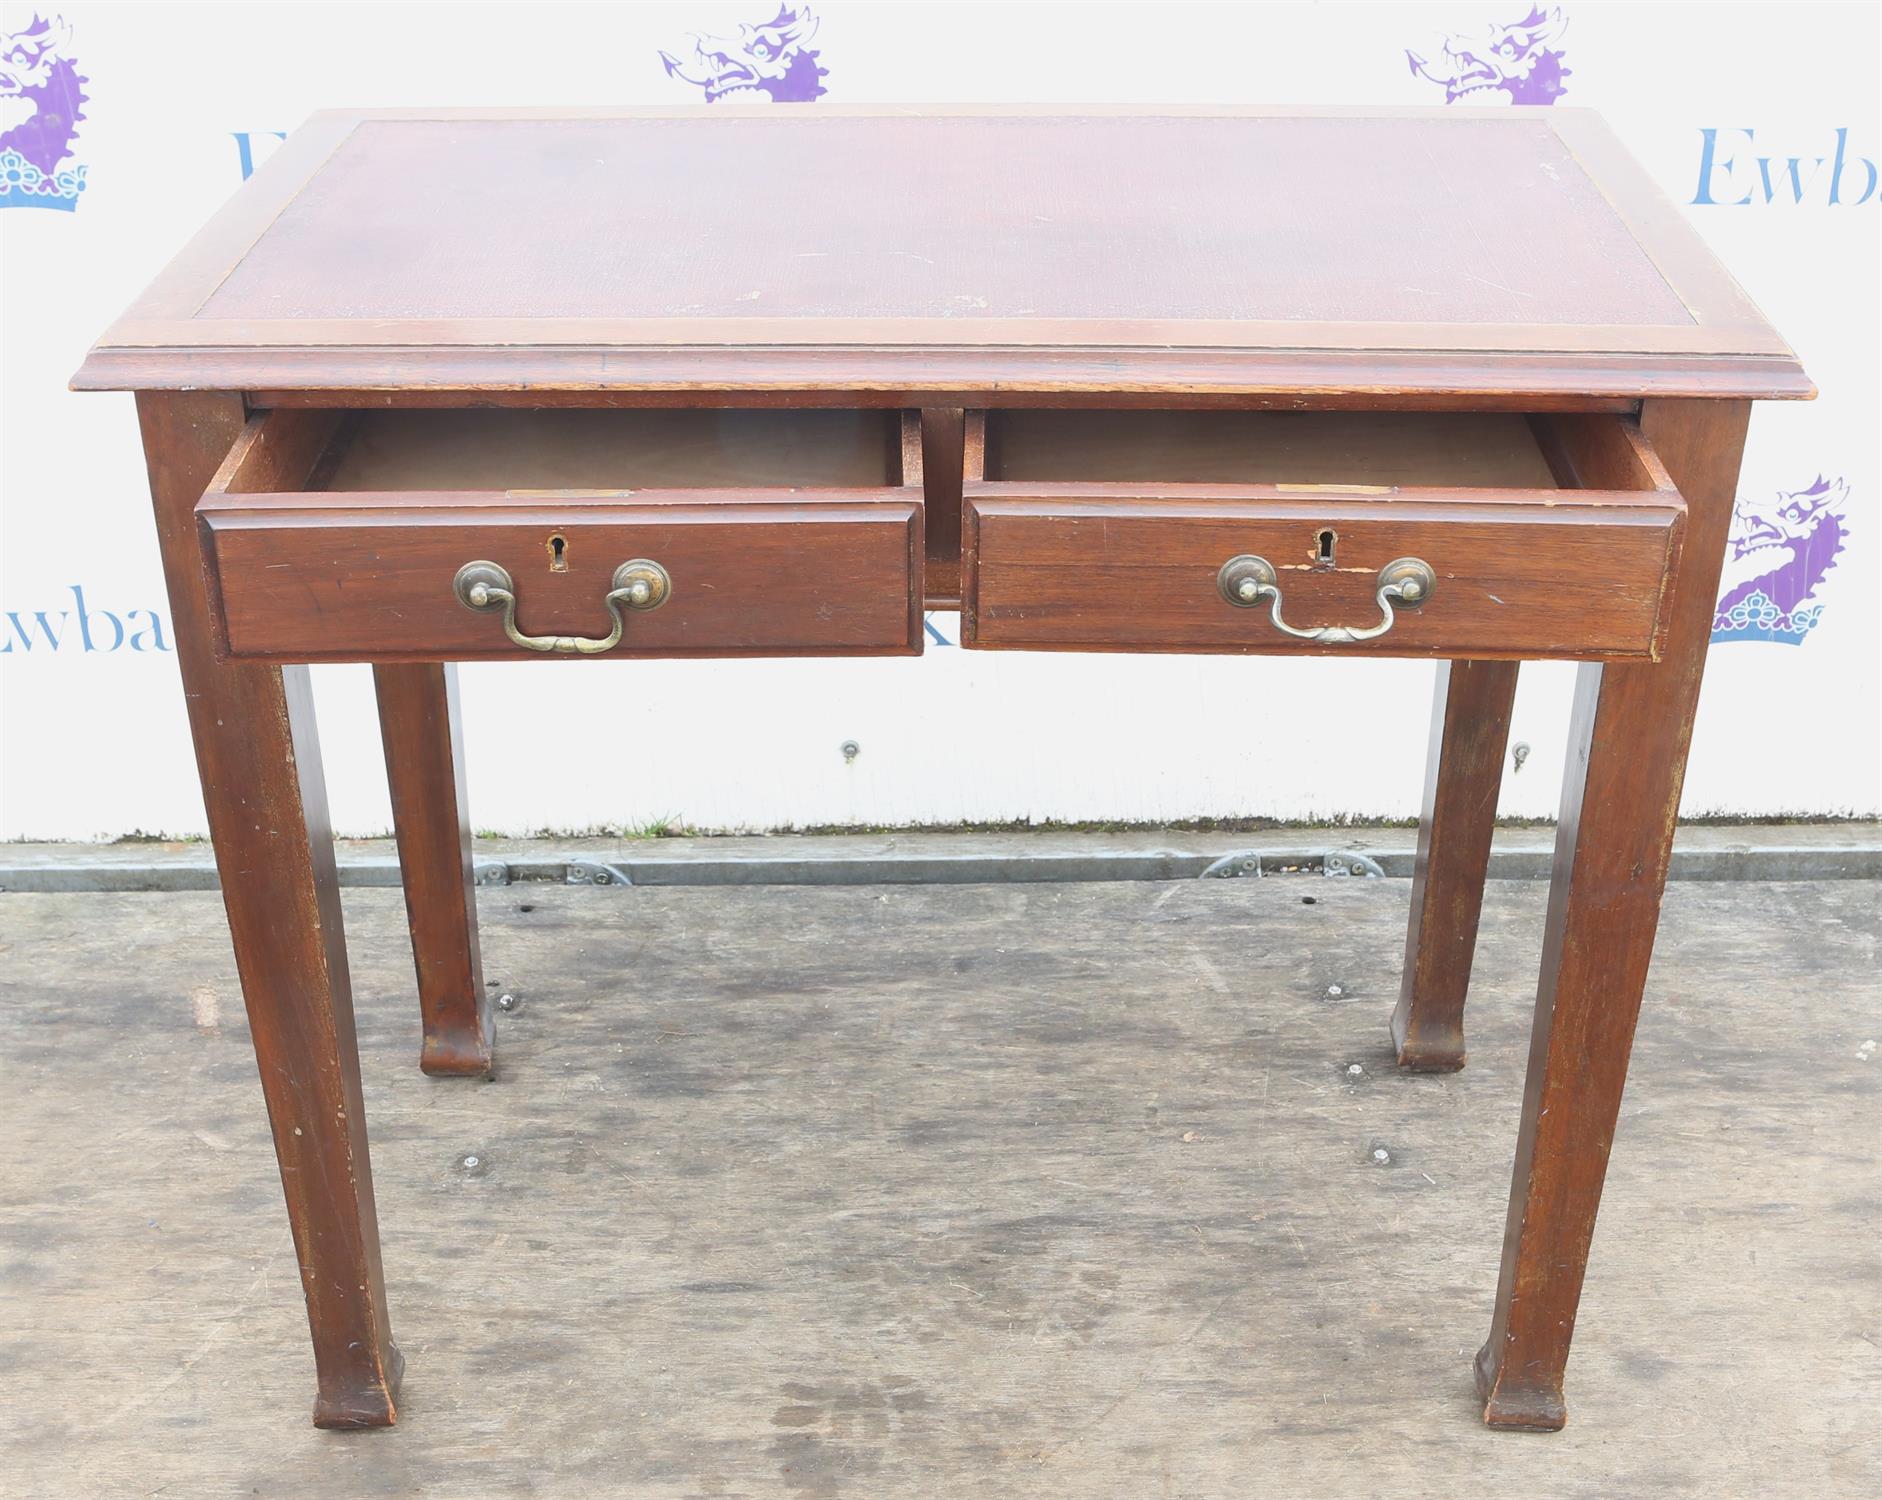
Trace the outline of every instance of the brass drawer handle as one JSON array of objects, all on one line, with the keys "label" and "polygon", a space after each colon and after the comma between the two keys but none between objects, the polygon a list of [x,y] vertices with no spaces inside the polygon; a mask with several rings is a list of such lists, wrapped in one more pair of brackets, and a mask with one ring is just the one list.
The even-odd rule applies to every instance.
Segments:
[{"label": "brass drawer handle", "polygon": [[517,604],[514,581],[506,569],[489,561],[471,561],[459,569],[453,581],[453,593],[465,607],[478,611],[501,609],[505,635],[516,645],[537,652],[592,655],[606,653],[621,641],[624,628],[623,608],[641,611],[656,609],[668,600],[672,587],[670,576],[658,563],[642,558],[623,563],[613,575],[613,586],[603,601],[614,623],[606,637],[532,636],[518,630],[515,619]]},{"label": "brass drawer handle", "polygon": [[1295,628],[1281,619],[1282,597],[1275,568],[1263,557],[1245,554],[1229,559],[1218,572],[1218,590],[1227,602],[1239,608],[1256,608],[1265,600],[1271,600],[1270,621],[1279,630],[1292,637],[1323,644],[1359,643],[1384,635],[1395,624],[1394,601],[1402,608],[1418,608],[1428,599],[1435,585],[1435,573],[1425,561],[1415,558],[1400,558],[1385,565],[1378,574],[1376,598],[1384,616],[1378,625],[1362,628],[1333,625],[1308,629]]}]

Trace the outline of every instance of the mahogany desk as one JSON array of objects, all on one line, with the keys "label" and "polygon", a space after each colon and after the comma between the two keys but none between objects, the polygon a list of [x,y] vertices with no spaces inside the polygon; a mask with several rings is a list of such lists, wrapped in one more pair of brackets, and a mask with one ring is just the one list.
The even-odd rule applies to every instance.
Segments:
[{"label": "mahogany desk", "polygon": [[1441,662],[1396,1042],[1406,1068],[1461,1067],[1462,1016],[1518,661],[1582,661],[1501,1274],[1476,1380],[1492,1425],[1559,1428],[1564,1367],[1657,918],[1750,402],[1812,393],[1796,359],[1594,116],[1575,110],[789,109],[324,113],[300,128],[91,351],[75,388],[135,391],[201,777],[312,1325],[321,1426],[392,1423],[402,1364],[388,1322],[331,840],[304,662],[374,663],[431,1074],[490,1071],[493,1031],[479,964],[453,660],[921,654],[923,608],[960,608],[965,648],[1409,656]]}]

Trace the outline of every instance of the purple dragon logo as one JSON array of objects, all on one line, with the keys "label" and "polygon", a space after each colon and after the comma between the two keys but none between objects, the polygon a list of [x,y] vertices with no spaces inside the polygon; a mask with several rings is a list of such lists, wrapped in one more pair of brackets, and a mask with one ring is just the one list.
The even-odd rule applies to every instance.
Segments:
[{"label": "purple dragon logo", "polygon": [[819,21],[807,5],[783,4],[775,18],[761,25],[740,24],[737,38],[693,34],[693,57],[686,62],[663,50],[659,54],[668,74],[703,90],[707,104],[729,97],[751,103],[766,95],[773,102],[811,102],[826,92],[821,81],[829,71],[820,65],[820,53],[806,46],[818,31]]},{"label": "purple dragon logo", "polygon": [[1434,64],[1408,48],[1406,55],[1414,75],[1444,86],[1446,104],[1491,90],[1503,90],[1510,105],[1550,105],[1565,93],[1570,70],[1563,67],[1564,54],[1554,46],[1567,25],[1559,7],[1545,12],[1538,4],[1522,20],[1510,25],[1491,24],[1481,40],[1454,33],[1445,38],[1441,58]]},{"label": "purple dragon logo", "polygon": [[1819,475],[1809,487],[1795,492],[1779,492],[1768,505],[1740,500],[1732,519],[1721,597],[1716,608],[1711,639],[1715,642],[1758,640],[1797,645],[1818,624],[1823,605],[1810,602],[1844,547],[1849,486],[1843,478],[1831,480]]},{"label": "purple dragon logo", "polygon": [[0,32],[0,207],[33,206],[71,211],[84,187],[85,166],[61,168],[60,163],[70,156],[86,97],[81,86],[86,82],[67,53],[72,28],[61,18],[51,21],[35,16],[31,25],[17,33]]}]

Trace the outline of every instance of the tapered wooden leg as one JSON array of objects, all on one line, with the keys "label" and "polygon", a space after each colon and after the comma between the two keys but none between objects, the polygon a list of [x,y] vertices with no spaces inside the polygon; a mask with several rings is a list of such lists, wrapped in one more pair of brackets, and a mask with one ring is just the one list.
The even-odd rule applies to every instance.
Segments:
[{"label": "tapered wooden leg", "polygon": [[391,1339],[384,1289],[338,889],[307,670],[215,661],[192,506],[243,428],[240,398],[217,395],[139,394],[138,405],[174,624],[174,637],[233,944],[282,1177],[313,1339],[319,1385],[314,1422],[327,1427],[383,1426],[394,1422],[402,1361]]},{"label": "tapered wooden leg", "polygon": [[475,902],[475,884],[455,668],[438,662],[375,666],[375,682],[423,1023],[421,1067],[428,1075],[487,1077],[493,1070],[493,1014],[482,976]]},{"label": "tapered wooden leg", "polygon": [[1439,664],[1400,998],[1390,1024],[1399,1066],[1413,1071],[1454,1072],[1465,1065],[1463,1015],[1478,928],[1518,669],[1514,661],[1461,661]]},{"label": "tapered wooden leg", "polygon": [[1657,922],[1748,412],[1744,403],[1648,401],[1641,423],[1689,505],[1689,519],[1660,663],[1589,665],[1580,669],[1544,942],[1543,959],[1498,1293],[1490,1335],[1475,1369],[1487,1424],[1519,1428],[1556,1429],[1566,1422],[1563,1377]]}]

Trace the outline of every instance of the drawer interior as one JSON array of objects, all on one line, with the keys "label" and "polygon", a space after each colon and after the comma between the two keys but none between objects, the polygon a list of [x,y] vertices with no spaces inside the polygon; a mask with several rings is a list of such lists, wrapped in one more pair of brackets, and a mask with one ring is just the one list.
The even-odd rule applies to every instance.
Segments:
[{"label": "drawer interior", "polygon": [[988,411],[984,417],[984,473],[969,477],[1008,482],[1226,483],[1353,488],[1388,486],[1549,489],[1557,483],[1528,418],[1516,413],[1015,410]]},{"label": "drawer interior", "polygon": [[387,410],[353,413],[339,427],[315,471],[290,487],[341,492],[583,489],[587,490],[810,487],[871,488],[904,484],[903,415],[894,410],[722,410],[485,408]]}]

